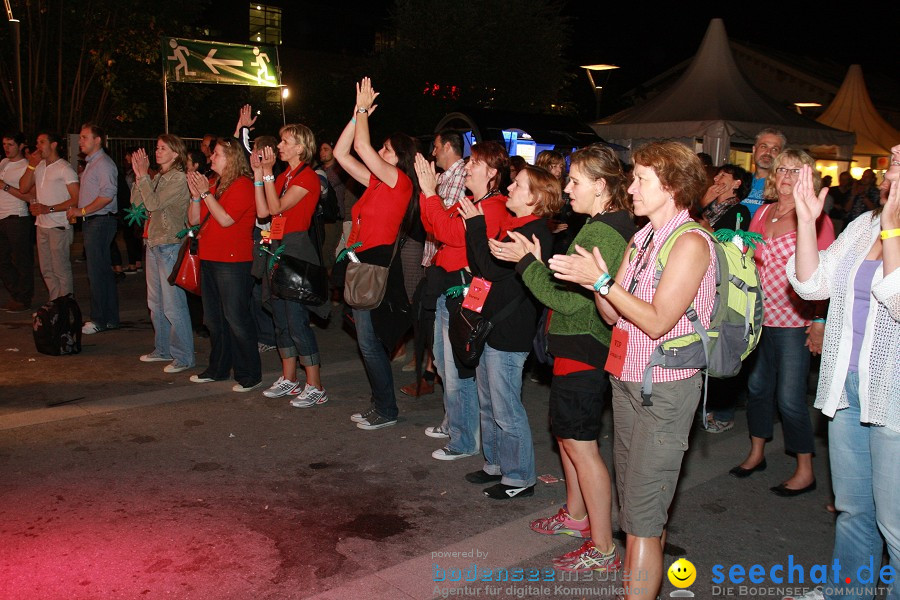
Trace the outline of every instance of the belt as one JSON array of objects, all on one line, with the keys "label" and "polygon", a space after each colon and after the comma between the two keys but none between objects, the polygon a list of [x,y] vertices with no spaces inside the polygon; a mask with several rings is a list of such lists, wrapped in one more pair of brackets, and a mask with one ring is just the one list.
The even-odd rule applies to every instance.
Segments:
[{"label": "belt", "polygon": [[117,216],[113,213],[103,213],[105,214],[93,215],[88,215],[83,217],[83,221],[87,221],[93,219],[103,217],[113,217]]}]

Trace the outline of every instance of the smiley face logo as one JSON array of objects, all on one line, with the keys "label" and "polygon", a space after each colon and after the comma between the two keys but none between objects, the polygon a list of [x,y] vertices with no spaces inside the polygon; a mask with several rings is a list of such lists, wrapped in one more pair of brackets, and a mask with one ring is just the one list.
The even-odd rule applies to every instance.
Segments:
[{"label": "smiley face logo", "polygon": [[693,584],[696,578],[697,572],[693,564],[688,560],[681,558],[674,562],[667,571],[669,580],[672,585],[678,588],[686,588]]}]

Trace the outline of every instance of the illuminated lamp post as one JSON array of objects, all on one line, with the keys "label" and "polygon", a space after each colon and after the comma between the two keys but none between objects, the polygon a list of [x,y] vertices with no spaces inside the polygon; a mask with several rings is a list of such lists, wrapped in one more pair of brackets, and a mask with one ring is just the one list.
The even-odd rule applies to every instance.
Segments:
[{"label": "illuminated lamp post", "polygon": [[14,53],[14,58],[16,70],[16,86],[18,109],[18,119],[19,131],[24,131],[23,107],[22,84],[21,62],[20,55],[20,21],[14,18],[9,0],[4,0],[8,21],[11,27],[13,35]]},{"label": "illuminated lamp post", "polygon": [[802,114],[801,108],[817,108],[822,106],[822,104],[815,102],[795,102],[794,105],[798,114]]},{"label": "illuminated lamp post", "polygon": [[[601,105],[603,86],[597,84],[593,75],[592,71],[609,71],[621,68],[619,66],[608,64],[596,64],[592,65],[582,65],[581,68],[585,69],[595,96],[596,105],[595,112],[595,118],[599,118]],[[608,81],[609,73],[607,73],[605,82]]]}]

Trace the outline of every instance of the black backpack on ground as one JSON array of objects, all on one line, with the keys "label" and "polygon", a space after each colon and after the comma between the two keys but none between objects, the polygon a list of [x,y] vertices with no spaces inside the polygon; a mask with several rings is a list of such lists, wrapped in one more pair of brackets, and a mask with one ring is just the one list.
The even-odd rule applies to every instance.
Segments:
[{"label": "black backpack on ground", "polygon": [[82,316],[80,308],[73,296],[69,295],[61,296],[40,307],[33,315],[33,333],[36,349],[41,353],[55,356],[80,353],[82,348]]}]

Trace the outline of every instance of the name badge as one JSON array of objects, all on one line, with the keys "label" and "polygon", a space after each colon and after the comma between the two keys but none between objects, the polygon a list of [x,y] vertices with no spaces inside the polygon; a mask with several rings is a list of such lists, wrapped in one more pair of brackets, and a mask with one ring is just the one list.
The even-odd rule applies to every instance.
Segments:
[{"label": "name badge", "polygon": [[607,360],[604,368],[609,373],[617,378],[621,378],[628,346],[628,332],[617,327],[613,327],[611,340]]},{"label": "name badge", "polygon": [[474,277],[469,287],[468,292],[462,304],[462,307],[476,312],[481,313],[492,284],[493,283],[480,277]]},{"label": "name badge", "polygon": [[283,239],[286,222],[286,217],[280,215],[272,217],[269,235],[269,240],[279,240]]}]

